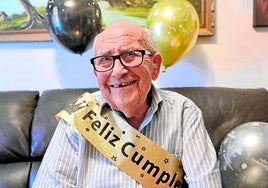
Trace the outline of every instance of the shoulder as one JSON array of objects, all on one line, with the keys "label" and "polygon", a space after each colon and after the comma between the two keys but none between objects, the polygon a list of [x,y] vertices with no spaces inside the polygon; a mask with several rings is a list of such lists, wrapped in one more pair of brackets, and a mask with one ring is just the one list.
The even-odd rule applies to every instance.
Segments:
[{"label": "shoulder", "polygon": [[65,120],[64,119],[60,119],[57,126],[56,130],[61,133],[58,135],[64,135],[68,137],[68,138],[72,138],[72,140],[76,140],[76,142],[79,138],[79,134],[80,135],[78,131],[69,123]]},{"label": "shoulder", "polygon": [[161,96],[161,97],[165,98],[169,98],[182,99],[187,98],[185,97],[179,93],[174,91],[169,90],[164,88],[157,88],[156,90]]},{"label": "shoulder", "polygon": [[158,89],[160,88],[156,89],[157,92],[164,102],[165,101],[171,101],[175,102],[175,101],[184,103],[188,103],[195,106],[194,102],[190,99],[177,92],[166,89]]},{"label": "shoulder", "polygon": [[162,105],[164,105],[170,107],[176,106],[183,111],[191,111],[191,113],[197,114],[201,114],[201,111],[197,105],[190,99],[177,92],[168,90],[166,89],[156,89],[156,91],[160,97],[162,101]]}]

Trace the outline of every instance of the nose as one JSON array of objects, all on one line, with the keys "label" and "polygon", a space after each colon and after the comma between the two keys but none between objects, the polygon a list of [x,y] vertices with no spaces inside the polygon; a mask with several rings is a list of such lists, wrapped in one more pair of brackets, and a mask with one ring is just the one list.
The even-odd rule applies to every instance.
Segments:
[{"label": "nose", "polygon": [[114,66],[112,70],[112,76],[117,78],[121,78],[122,76],[128,72],[127,68],[121,63],[119,59],[116,59],[114,63]]}]

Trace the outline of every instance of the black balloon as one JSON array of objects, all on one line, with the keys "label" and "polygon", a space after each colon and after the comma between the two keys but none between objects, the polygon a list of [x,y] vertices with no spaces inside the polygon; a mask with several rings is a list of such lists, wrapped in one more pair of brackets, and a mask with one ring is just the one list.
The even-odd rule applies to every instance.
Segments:
[{"label": "black balloon", "polygon": [[54,42],[59,44],[69,50],[75,53],[80,54],[86,51],[90,47],[95,36],[101,31],[102,25],[102,20],[101,11],[97,3],[93,0],[49,0],[46,9],[46,24],[50,35]]}]

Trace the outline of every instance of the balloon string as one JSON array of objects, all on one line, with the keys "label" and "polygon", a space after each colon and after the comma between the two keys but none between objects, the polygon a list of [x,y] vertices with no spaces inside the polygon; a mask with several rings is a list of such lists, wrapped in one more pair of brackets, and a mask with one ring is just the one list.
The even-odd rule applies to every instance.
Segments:
[{"label": "balloon string", "polygon": [[163,73],[166,72],[166,67],[162,65],[161,68],[161,70]]}]

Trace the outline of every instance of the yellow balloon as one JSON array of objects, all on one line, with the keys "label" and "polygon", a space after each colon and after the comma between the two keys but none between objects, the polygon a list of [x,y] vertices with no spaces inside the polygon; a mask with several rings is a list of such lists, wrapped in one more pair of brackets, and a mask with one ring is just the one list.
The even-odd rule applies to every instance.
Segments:
[{"label": "yellow balloon", "polygon": [[194,7],[189,1],[185,0],[160,0],[151,8],[146,19],[146,26],[150,31],[157,45],[158,49],[161,54],[163,58],[162,64],[165,69],[170,66],[174,64],[188,52],[194,45],[196,41],[198,36],[199,26],[199,20],[198,15]]}]

